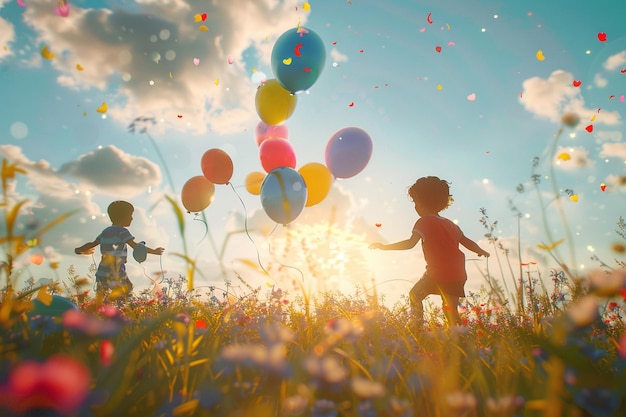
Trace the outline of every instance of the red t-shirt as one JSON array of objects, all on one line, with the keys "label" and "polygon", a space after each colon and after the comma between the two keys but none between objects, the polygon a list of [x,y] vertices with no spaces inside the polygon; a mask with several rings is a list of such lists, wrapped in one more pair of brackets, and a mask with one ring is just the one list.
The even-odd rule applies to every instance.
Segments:
[{"label": "red t-shirt", "polygon": [[465,255],[459,248],[459,242],[463,235],[462,231],[458,226],[448,219],[435,215],[426,215],[417,220],[414,226],[413,231],[421,236],[423,252],[427,266],[426,270],[429,276],[436,281],[445,282],[452,282],[465,281],[467,277],[465,269]]}]

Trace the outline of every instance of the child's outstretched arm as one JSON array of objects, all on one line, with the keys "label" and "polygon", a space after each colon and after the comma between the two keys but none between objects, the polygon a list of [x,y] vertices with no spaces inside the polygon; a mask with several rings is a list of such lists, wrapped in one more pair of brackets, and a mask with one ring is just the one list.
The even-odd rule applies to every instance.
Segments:
[{"label": "child's outstretched arm", "polygon": [[79,255],[83,254],[84,255],[88,255],[93,254],[95,250],[94,248],[99,245],[99,241],[95,240],[96,241],[89,242],[79,247],[75,248],[75,254]]},{"label": "child's outstretched arm", "polygon": [[404,250],[413,248],[416,244],[420,241],[421,237],[418,233],[413,233],[410,238],[405,240],[386,245],[380,242],[375,242],[369,246],[370,249],[393,250]]},{"label": "child's outstretched arm", "polygon": [[461,246],[462,245],[469,250],[476,253],[479,256],[483,256],[488,257],[491,255],[490,254],[481,248],[477,243],[470,239],[465,236],[463,236],[460,241]]},{"label": "child's outstretched arm", "polygon": [[[161,255],[164,251],[165,249],[161,247],[155,248],[154,249],[146,246],[146,250],[148,254]],[[132,240],[127,241],[127,244],[132,247],[130,248],[135,248],[137,244],[134,240],[135,239],[130,239]]]}]

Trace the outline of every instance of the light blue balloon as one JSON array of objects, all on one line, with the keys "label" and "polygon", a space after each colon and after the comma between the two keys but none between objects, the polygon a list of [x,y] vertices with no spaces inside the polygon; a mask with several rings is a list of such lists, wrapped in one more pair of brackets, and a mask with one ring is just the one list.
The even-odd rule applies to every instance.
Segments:
[{"label": "light blue balloon", "polygon": [[326,165],[335,178],[349,178],[355,176],[365,168],[369,162],[372,154],[373,146],[372,140],[368,133],[362,129],[357,127],[346,127],[336,132],[330,139],[325,150],[325,161]]},{"label": "light blue balloon", "polygon": [[260,195],[261,203],[266,213],[271,219],[277,223],[285,225],[289,223],[298,217],[305,206],[307,198],[307,191],[305,183],[301,175],[294,169],[287,167],[280,167],[269,172],[266,176],[261,186]]},{"label": "light blue balloon", "polygon": [[145,245],[145,242],[142,241],[137,244],[133,250],[133,257],[136,261],[140,263],[144,262],[147,258],[147,249]]},{"label": "light blue balloon", "polygon": [[283,33],[276,41],[273,48],[271,58],[272,69],[275,77],[284,88],[292,93],[307,90],[316,82],[324,67],[326,59],[326,51],[322,40],[316,33],[307,28],[300,27],[291,29]]}]

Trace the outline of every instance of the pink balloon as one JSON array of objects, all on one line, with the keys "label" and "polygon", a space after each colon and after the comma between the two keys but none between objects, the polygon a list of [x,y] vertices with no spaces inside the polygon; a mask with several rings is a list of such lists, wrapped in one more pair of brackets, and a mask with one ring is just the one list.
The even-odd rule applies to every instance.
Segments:
[{"label": "pink balloon", "polygon": [[255,131],[255,139],[258,147],[265,139],[272,138],[277,138],[288,139],[288,127],[284,124],[276,126],[273,125],[269,125],[263,121],[260,121],[257,125]]},{"label": "pink balloon", "polygon": [[286,139],[276,138],[263,140],[259,148],[260,161],[263,168],[267,173],[277,168],[289,167],[290,168],[295,169],[296,163],[296,158],[294,150],[291,144]]}]

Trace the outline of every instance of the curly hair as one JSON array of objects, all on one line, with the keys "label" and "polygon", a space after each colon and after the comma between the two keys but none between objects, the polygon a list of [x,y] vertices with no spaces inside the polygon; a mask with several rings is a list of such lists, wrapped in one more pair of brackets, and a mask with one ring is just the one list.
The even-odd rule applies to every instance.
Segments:
[{"label": "curly hair", "polygon": [[130,203],[126,201],[117,200],[119,201],[114,201],[108,206],[107,210],[110,220],[115,223],[126,216],[134,212],[134,206]]},{"label": "curly hair", "polygon": [[444,210],[452,204],[454,200],[453,199],[449,189],[450,183],[435,176],[421,177],[408,189],[408,195],[414,202],[418,202],[424,207],[437,212]]}]

